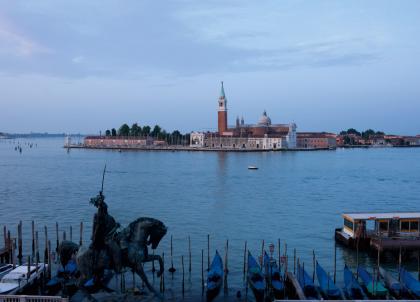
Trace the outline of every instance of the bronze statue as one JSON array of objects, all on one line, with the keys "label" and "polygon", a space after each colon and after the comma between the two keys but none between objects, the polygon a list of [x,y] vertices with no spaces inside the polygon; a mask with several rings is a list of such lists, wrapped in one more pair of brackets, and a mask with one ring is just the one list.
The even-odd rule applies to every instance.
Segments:
[{"label": "bronze statue", "polygon": [[[105,271],[123,272],[124,268],[129,268],[140,276],[147,288],[152,292],[159,295],[149,282],[143,268],[143,263],[158,260],[160,268],[157,274],[158,278],[164,271],[164,265],[162,259],[159,255],[149,255],[148,248],[156,249],[167,231],[166,226],[160,221],[153,218],[141,217],[132,222],[125,228],[120,231],[120,226],[111,215],[108,214],[108,208],[105,202],[105,197],[100,190],[98,195],[90,201],[98,210],[94,217],[92,236],[92,242],[88,248],[81,247],[77,253],[77,265],[81,275],[80,285],[85,285],[87,280],[91,284],[95,284],[96,288],[107,285],[102,283],[106,283]],[[67,260],[70,257],[66,254],[74,254],[74,245],[67,243],[60,250],[60,255]]]}]

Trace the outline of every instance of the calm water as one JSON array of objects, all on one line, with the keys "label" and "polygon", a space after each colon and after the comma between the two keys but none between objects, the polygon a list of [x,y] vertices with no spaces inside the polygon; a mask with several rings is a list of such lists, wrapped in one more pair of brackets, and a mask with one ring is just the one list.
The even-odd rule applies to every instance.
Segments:
[{"label": "calm water", "polygon": [[[293,247],[311,272],[313,248],[319,262],[332,273],[334,249],[333,231],[342,223],[340,215],[343,211],[387,211],[420,210],[420,149],[362,149],[313,152],[236,153],[164,152],[122,152],[91,150],[71,150],[69,154],[62,147],[63,139],[18,140],[23,147],[22,155],[15,151],[13,141],[0,139],[0,224],[9,226],[15,234],[18,221],[23,220],[25,238],[30,237],[30,221],[35,220],[40,233],[46,224],[52,236],[56,220],[63,232],[73,226],[73,240],[78,241],[78,225],[82,220],[85,224],[84,240],[88,241],[91,230],[91,223],[95,208],[89,204],[89,199],[98,193],[104,163],[109,171],[106,175],[104,191],[110,212],[124,226],[141,215],[161,219],[170,228],[157,252],[164,252],[168,261],[170,235],[174,236],[174,260],[177,270],[173,280],[167,275],[167,289],[180,287],[180,256],[184,255],[188,264],[188,234],[192,243],[192,275],[187,284],[187,293],[200,292],[201,260],[201,249],[205,249],[205,266],[207,266],[207,233],[211,238],[211,254],[217,249],[224,254],[225,239],[229,239],[229,284],[234,290],[242,288],[243,245],[246,239],[251,252],[256,255],[261,251],[261,241],[277,243],[279,237],[282,242],[282,254],[287,241],[289,257],[293,255]],[[356,262],[355,255],[346,249],[337,248],[337,278],[341,283],[344,260],[354,268]],[[246,170],[250,164],[260,167],[257,171]],[[31,149],[24,143],[29,141],[38,144]],[[363,261],[367,264],[376,260],[363,256]],[[30,245],[26,243],[25,250],[29,251]],[[291,259],[289,269],[294,266]]]}]

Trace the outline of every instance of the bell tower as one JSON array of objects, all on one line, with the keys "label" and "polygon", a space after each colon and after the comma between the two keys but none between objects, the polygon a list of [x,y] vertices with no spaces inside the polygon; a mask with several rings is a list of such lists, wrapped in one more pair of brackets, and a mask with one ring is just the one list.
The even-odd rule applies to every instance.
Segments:
[{"label": "bell tower", "polygon": [[224,90],[223,81],[221,83],[221,90],[220,95],[218,101],[218,129],[219,135],[223,135],[223,133],[227,131],[227,99],[226,99]]}]

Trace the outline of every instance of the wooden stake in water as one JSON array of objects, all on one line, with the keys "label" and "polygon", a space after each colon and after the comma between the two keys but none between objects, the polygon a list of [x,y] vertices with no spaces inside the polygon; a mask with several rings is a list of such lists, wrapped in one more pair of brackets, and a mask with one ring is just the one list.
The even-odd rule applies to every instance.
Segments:
[{"label": "wooden stake in water", "polygon": [[45,239],[44,248],[45,246],[44,251],[44,263],[47,264],[49,259],[48,244],[48,233],[47,226],[44,226],[44,235]]},{"label": "wooden stake in water", "polygon": [[18,255],[19,265],[22,265],[22,257],[23,259],[22,250],[22,221],[20,221],[18,225]]},{"label": "wooden stake in water", "polygon": [[7,238],[7,230],[6,226],[3,226],[4,243],[4,245],[6,249],[8,245]]},{"label": "wooden stake in water", "polygon": [[51,247],[51,242],[52,241],[48,240],[48,278],[51,278],[52,263],[51,252],[52,254]]},{"label": "wooden stake in water", "polygon": [[58,254],[59,242],[59,233],[58,226],[58,222],[56,222],[56,251]]},{"label": "wooden stake in water", "polygon": [[313,282],[315,282],[315,278],[316,262],[315,252],[313,249]]},{"label": "wooden stake in water", "polygon": [[245,241],[244,249],[243,262],[243,277],[245,280],[246,270],[246,257],[247,245],[247,241]]},{"label": "wooden stake in water", "polygon": [[208,256],[208,262],[207,271],[209,271],[210,267],[210,236],[208,233],[207,237],[207,241],[208,253],[207,252]]},{"label": "wooden stake in water", "polygon": [[191,274],[192,266],[192,258],[191,245],[191,241],[190,236],[188,236],[188,240],[189,252],[189,274]]},{"label": "wooden stake in water", "polygon": [[261,269],[263,268],[264,252],[264,240],[262,240],[261,254],[261,258],[260,265]]},{"label": "wooden stake in water", "polygon": [[66,241],[66,231],[63,231],[63,241]]},{"label": "wooden stake in water", "polygon": [[181,258],[182,270],[182,294],[184,297],[185,288],[185,284],[184,269],[184,257],[182,254]]},{"label": "wooden stake in water", "polygon": [[72,230],[72,226],[70,224],[70,241],[74,241],[71,239],[73,238],[72,234],[73,234]]},{"label": "wooden stake in water", "polygon": [[27,259],[27,280],[29,279],[30,275],[30,256],[28,256]]},{"label": "wooden stake in water", "polygon": [[204,293],[204,251],[202,248],[201,253],[201,280],[202,292],[202,296]]},{"label": "wooden stake in water", "polygon": [[278,240],[278,265],[280,272],[281,270],[281,242],[279,238]]},{"label": "wooden stake in water", "polygon": [[356,240],[356,269],[357,267],[356,272],[356,280],[360,279],[359,278],[358,268],[359,266],[359,236]]},{"label": "wooden stake in water", "polygon": [[38,264],[40,259],[38,258],[40,257],[39,252],[39,244],[38,235],[38,231],[36,231],[35,234],[35,244],[36,262]]},{"label": "wooden stake in water", "polygon": [[35,225],[33,219],[31,224],[32,236],[32,257],[36,256],[35,255]]},{"label": "wooden stake in water", "polygon": [[228,289],[227,276],[229,271],[228,268],[228,256],[229,242],[227,239],[226,243],[225,258],[224,281],[224,289],[225,295],[228,291]]},{"label": "wooden stake in water", "polygon": [[294,260],[293,273],[296,274],[296,248],[294,248]]},{"label": "wooden stake in water", "polygon": [[173,238],[171,234],[170,246],[171,266],[169,269],[169,272],[173,273],[177,270],[174,268],[173,261]]},{"label": "wooden stake in water", "polygon": [[83,222],[80,222],[80,235],[79,246],[82,246],[83,240]]},{"label": "wooden stake in water", "polygon": [[[160,289],[163,294],[165,290],[165,288],[164,273],[165,272],[163,272],[160,278],[161,278],[160,281]],[[163,251],[162,256],[162,260],[164,264],[165,261],[165,256]]]}]

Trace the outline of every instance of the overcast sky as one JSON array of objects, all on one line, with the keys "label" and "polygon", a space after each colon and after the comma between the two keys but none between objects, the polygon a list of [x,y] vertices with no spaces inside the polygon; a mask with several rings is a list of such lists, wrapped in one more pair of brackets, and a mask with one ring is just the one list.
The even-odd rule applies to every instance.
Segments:
[{"label": "overcast sky", "polygon": [[265,109],[274,123],[296,122],[300,131],[338,131],[349,128],[383,130],[389,133],[420,134],[420,1],[313,1],[263,1],[188,1],[138,1],[86,1],[0,0],[0,131],[11,132],[35,131],[96,133],[107,128],[118,127],[123,123],[158,124],[168,130],[178,129],[183,131],[216,129],[217,123],[217,100],[220,89],[220,80],[224,80],[229,112],[229,124],[233,124],[237,115],[244,116],[246,124],[256,122]]}]

